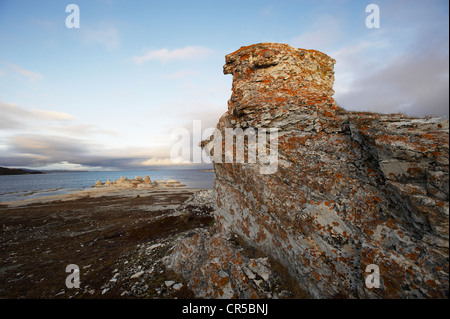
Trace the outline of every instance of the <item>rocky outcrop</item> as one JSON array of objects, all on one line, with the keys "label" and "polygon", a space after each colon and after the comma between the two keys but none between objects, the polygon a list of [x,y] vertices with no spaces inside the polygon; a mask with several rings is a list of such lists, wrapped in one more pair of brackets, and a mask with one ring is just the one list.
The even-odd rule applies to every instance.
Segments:
[{"label": "rocky outcrop", "polygon": [[[253,297],[256,289],[244,267],[248,262],[230,242],[229,238],[236,237],[283,265],[305,294],[315,298],[448,298],[449,250],[449,189],[449,121],[441,118],[414,119],[402,115],[348,112],[338,107],[333,97],[333,59],[318,51],[291,48],[287,45],[264,43],[244,47],[226,57],[224,73],[233,75],[232,96],[228,103],[228,111],[220,118],[217,128],[222,133],[228,128],[276,128],[278,132],[277,170],[271,174],[260,174],[261,164],[215,162],[216,223],[214,231],[199,233],[179,245],[168,265],[183,274],[200,297]],[[380,288],[368,288],[365,283],[369,264],[379,268]],[[191,261],[187,266],[180,261],[180,256]]]},{"label": "rocky outcrop", "polygon": [[137,176],[133,179],[129,179],[122,176],[116,181],[115,180],[111,181],[108,179],[104,184],[100,180],[95,183],[92,187],[100,188],[101,187],[124,188],[149,188],[172,187],[181,187],[185,186],[178,181],[170,179],[166,180],[157,180],[152,182],[148,175],[144,178],[141,176]]}]

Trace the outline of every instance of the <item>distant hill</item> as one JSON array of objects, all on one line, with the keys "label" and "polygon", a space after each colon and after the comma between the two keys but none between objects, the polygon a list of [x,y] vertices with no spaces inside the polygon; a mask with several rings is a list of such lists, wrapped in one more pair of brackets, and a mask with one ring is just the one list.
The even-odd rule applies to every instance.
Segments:
[{"label": "distant hill", "polygon": [[23,169],[10,169],[8,168],[0,167],[0,175],[14,175],[33,174],[43,174],[43,172],[31,170]]},{"label": "distant hill", "polygon": [[44,170],[41,172],[45,174],[48,173],[68,173],[85,172],[90,172],[87,170]]}]

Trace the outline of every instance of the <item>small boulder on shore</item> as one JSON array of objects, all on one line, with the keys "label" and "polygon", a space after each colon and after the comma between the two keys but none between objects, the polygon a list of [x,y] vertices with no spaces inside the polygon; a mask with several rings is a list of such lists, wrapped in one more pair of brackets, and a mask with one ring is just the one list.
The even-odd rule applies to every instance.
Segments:
[{"label": "small boulder on shore", "polygon": [[96,187],[103,186],[103,184],[99,179],[95,184],[94,186]]}]

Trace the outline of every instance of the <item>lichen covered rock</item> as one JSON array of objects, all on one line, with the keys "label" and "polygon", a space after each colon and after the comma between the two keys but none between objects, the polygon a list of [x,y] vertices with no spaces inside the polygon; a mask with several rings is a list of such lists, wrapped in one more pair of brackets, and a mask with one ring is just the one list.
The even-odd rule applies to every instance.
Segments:
[{"label": "lichen covered rock", "polygon": [[[233,75],[232,96],[228,103],[228,111],[220,118],[217,128],[222,132],[227,128],[278,128],[278,166],[274,174],[260,174],[260,164],[215,162],[216,233],[202,240],[202,255],[194,273],[178,269],[193,281],[204,276],[207,281],[204,285],[222,281],[214,276],[213,260],[228,249],[223,239],[233,233],[285,266],[299,285],[314,298],[346,297],[351,298],[448,298],[449,214],[449,128],[448,120],[437,118],[415,119],[400,115],[348,112],[337,107],[333,95],[333,59],[318,51],[297,49],[281,44],[264,43],[244,47],[226,57],[224,73]],[[209,289],[202,297],[221,297],[240,296],[237,292],[251,275],[244,270],[235,273],[232,260],[238,256],[230,251],[222,261],[221,269],[228,269],[230,291]],[[366,267],[375,264],[380,270],[380,288],[369,288],[365,286]],[[197,243],[188,249],[186,241],[180,250],[193,252]]]}]

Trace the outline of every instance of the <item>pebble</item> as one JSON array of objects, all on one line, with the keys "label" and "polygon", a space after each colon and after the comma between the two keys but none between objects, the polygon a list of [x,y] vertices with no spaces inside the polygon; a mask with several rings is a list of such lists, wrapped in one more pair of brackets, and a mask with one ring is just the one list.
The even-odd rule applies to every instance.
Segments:
[{"label": "pebble", "polygon": [[162,243],[157,243],[159,244],[155,244],[147,248],[148,250],[152,250],[159,247],[163,245]]},{"label": "pebble", "polygon": [[174,285],[173,284],[173,289],[177,291],[181,289],[183,286],[183,284],[182,283],[178,283]]},{"label": "pebble", "polygon": [[144,271],[140,271],[136,273],[130,277],[132,279],[140,277],[143,273],[144,275]]}]

